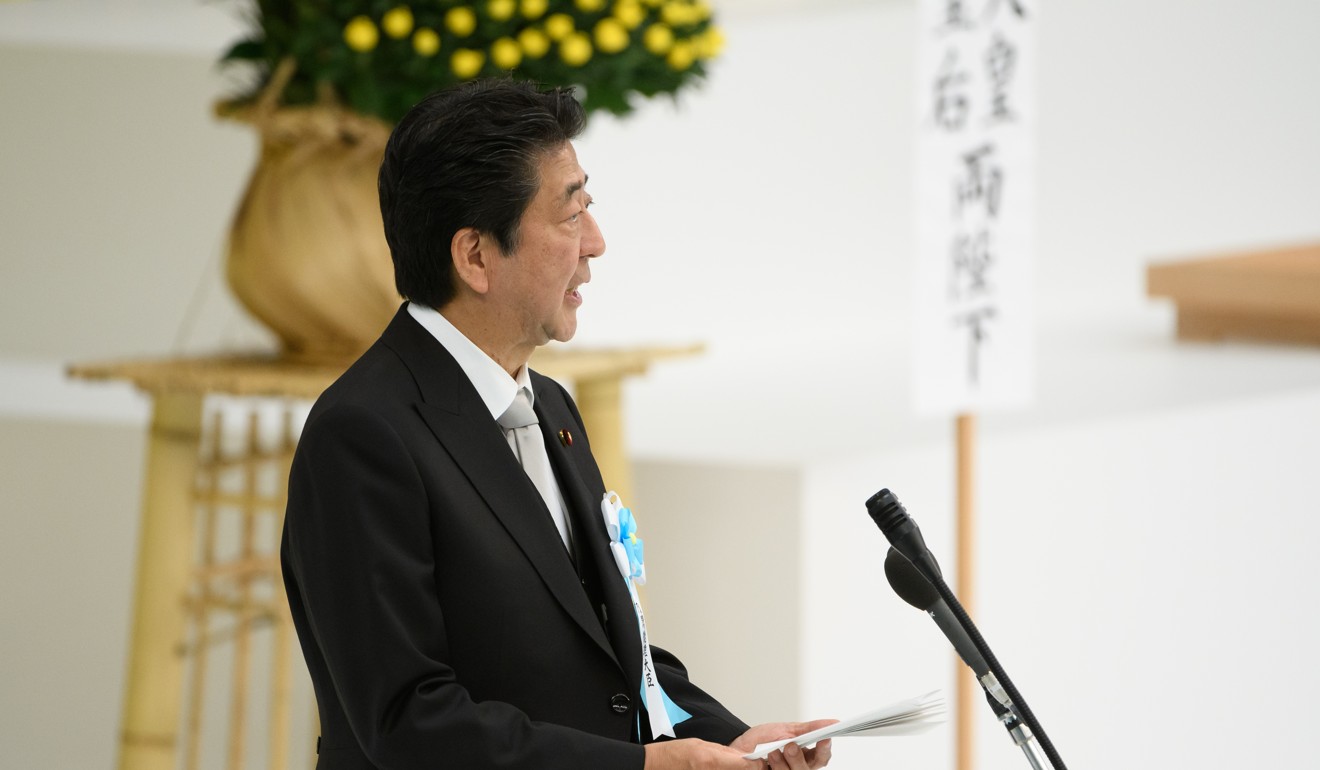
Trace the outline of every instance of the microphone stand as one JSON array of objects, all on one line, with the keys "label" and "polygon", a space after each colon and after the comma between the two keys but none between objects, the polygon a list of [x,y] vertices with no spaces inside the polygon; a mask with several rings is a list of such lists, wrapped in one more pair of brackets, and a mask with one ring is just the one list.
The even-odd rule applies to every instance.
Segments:
[{"label": "microphone stand", "polygon": [[[1004,725],[1015,744],[1020,747],[1034,770],[1048,770],[1050,766],[1047,759],[1041,756],[1039,747],[1035,744],[1030,730],[1021,720],[1010,700],[1008,705],[1001,703],[983,682],[987,701],[1000,721]],[[988,673],[983,679],[994,679],[993,673]]]},{"label": "microphone stand", "polygon": [[991,669],[981,680],[993,709],[997,702],[1008,714],[1009,718],[1000,717],[1013,739],[1022,749],[1035,770],[1045,770],[1035,753],[1034,737],[1039,736],[1040,744],[1052,770],[1067,770],[1065,766],[1037,719],[989,648],[977,628],[947,584],[939,574],[926,576],[938,591]]},{"label": "microphone stand", "polygon": [[883,489],[867,500],[866,506],[869,514],[894,548],[903,556],[933,585],[990,669],[980,680],[993,707],[998,703],[1012,718],[999,717],[1016,743],[1021,747],[1035,770],[1046,770],[1039,763],[1033,740],[1037,738],[1052,770],[1068,770],[1049,738],[1029,707],[991,651],[976,626],[944,579],[917,526],[897,499],[888,489]]}]

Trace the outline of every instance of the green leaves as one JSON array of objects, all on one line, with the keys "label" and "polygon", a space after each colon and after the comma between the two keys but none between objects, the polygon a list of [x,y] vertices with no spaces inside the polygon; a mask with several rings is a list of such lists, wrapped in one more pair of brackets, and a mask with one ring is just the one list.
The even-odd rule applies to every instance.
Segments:
[{"label": "green leaves", "polygon": [[250,39],[237,42],[222,56],[221,61],[226,62],[239,60],[246,61],[260,60],[265,56],[264,41],[260,39]]},{"label": "green leaves", "polygon": [[[255,85],[235,101],[250,101],[266,86],[279,62],[289,56],[297,63],[295,72],[279,99],[284,105],[313,104],[332,98],[360,112],[393,123],[426,94],[466,78],[513,76],[555,86],[581,85],[585,93],[584,108],[626,116],[640,99],[676,92],[705,76],[703,61],[716,54],[718,33],[703,0],[608,0],[597,9],[583,12],[573,0],[549,0],[546,12],[530,19],[520,12],[492,15],[489,0],[418,0],[409,4],[391,0],[248,0],[254,31],[222,54],[222,64],[256,69]],[[522,31],[544,32],[546,19],[555,15],[571,16],[574,28],[591,40],[591,58],[575,67],[565,62],[555,41],[541,57],[525,54],[511,74],[492,60],[491,47],[500,38],[518,39]],[[689,65],[659,49],[652,51],[643,42],[646,30],[654,24],[663,27],[661,19],[681,19],[673,28],[673,45],[699,52]],[[415,21],[410,34],[398,39],[379,31],[386,15],[404,5]],[[603,18],[616,30],[613,44],[606,39],[607,50],[617,49],[617,20],[628,28],[628,46],[609,54],[599,49],[594,32]],[[455,8],[466,8],[477,19],[473,33],[459,36],[445,24],[446,13]],[[460,66],[456,75],[453,55],[462,48],[484,55],[484,62],[475,76]],[[465,60],[471,67],[476,58],[469,54]]]}]

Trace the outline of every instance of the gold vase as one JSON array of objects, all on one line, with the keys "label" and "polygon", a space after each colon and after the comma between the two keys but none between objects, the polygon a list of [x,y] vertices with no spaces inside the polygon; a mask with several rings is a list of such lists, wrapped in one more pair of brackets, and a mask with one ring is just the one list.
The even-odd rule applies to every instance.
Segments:
[{"label": "gold vase", "polygon": [[227,279],[235,295],[252,314],[278,336],[287,356],[301,360],[338,361],[357,356],[379,335],[400,303],[379,209],[376,180],[390,125],[334,105],[273,108],[274,99],[263,99],[246,108],[232,109],[220,104],[218,114],[251,123],[262,138],[260,156],[234,218],[228,238]]}]

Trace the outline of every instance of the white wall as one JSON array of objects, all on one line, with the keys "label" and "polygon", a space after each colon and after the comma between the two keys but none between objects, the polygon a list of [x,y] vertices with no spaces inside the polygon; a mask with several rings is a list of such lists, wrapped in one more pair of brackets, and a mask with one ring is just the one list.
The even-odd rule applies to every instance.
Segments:
[{"label": "white wall", "polygon": [[[1308,617],[1310,514],[1320,358],[1313,349],[1174,345],[1169,308],[1143,299],[1142,269],[1147,259],[1320,238],[1320,101],[1312,97],[1320,77],[1320,5],[1309,1],[1057,0],[1040,7],[1040,388],[1035,408],[984,418],[979,621],[1063,751],[1077,765],[1234,767],[1266,760],[1299,764],[1317,670],[1305,653],[1317,640]],[[925,619],[890,596],[873,562],[883,550],[860,505],[879,485],[894,487],[934,542],[950,548],[951,462],[946,424],[909,417],[906,337],[911,173],[913,2],[837,2],[728,16],[728,53],[702,89],[671,105],[649,104],[631,121],[597,120],[580,143],[610,247],[586,292],[580,343],[707,341],[706,356],[663,364],[628,388],[630,443],[637,456],[687,470],[717,461],[777,473],[783,489],[802,489],[796,524],[803,546],[786,560],[800,576],[798,648],[802,714],[840,714],[922,690],[945,669],[943,644]],[[256,149],[250,132],[209,118],[209,103],[226,92],[209,51],[77,47],[0,41],[0,448],[16,470],[5,476],[0,536],[10,555],[4,603],[0,686],[0,744],[35,767],[108,766],[113,752],[122,642],[107,641],[93,659],[58,653],[91,622],[109,638],[126,630],[132,548],[142,403],[123,396],[86,411],[84,392],[59,390],[62,362],[270,344],[230,301],[219,279],[223,233]],[[943,767],[947,734],[900,744],[841,744],[837,766]],[[1236,509],[1277,531],[1272,562],[1237,560]],[[712,596],[666,597],[660,583],[648,589],[656,608],[692,605],[692,619],[721,618]],[[1022,761],[987,724],[981,753],[988,768]],[[1244,731],[1212,708],[1217,686],[1249,710]],[[736,641],[744,616],[729,612],[709,636]],[[1130,717],[1115,712],[1138,683],[1153,693]],[[1025,562],[1050,593],[1019,599]],[[1263,730],[1264,696],[1276,698],[1280,729]],[[1108,505],[1097,489],[1130,487],[1128,506]],[[1209,629],[1223,639],[1181,649],[1178,638]],[[61,714],[89,741],[55,741]],[[91,572],[92,590],[69,584],[75,566]],[[1020,544],[998,539],[1008,530],[1036,533]],[[80,687],[96,694],[75,708],[67,701]],[[64,537],[72,521],[98,537]],[[29,618],[42,607],[63,608],[38,623]],[[764,584],[741,587],[762,602]]]},{"label": "white wall", "polygon": [[781,720],[799,711],[802,692],[800,641],[796,632],[800,620],[802,552],[797,536],[801,514],[801,472],[787,467],[744,467],[701,463],[643,462],[636,466],[635,500],[631,502],[645,542],[648,584],[643,594],[648,628],[656,644],[680,655],[692,679],[750,724]]},{"label": "white wall", "polygon": [[[863,451],[877,439],[894,444],[932,435],[930,425],[911,419],[907,339],[914,106],[914,2],[875,2],[747,21],[730,30],[729,54],[702,92],[684,99],[680,112],[650,108],[634,123],[598,122],[583,143],[611,251],[596,264],[580,331],[584,343],[641,338],[708,341],[711,350],[701,362],[666,364],[632,387],[634,448],[652,455],[780,462]],[[1038,268],[1040,399],[1036,408],[1007,418],[1016,424],[1155,408],[1192,400],[1320,384],[1313,357],[1280,352],[1250,369],[1224,366],[1208,377],[1205,351],[1173,351],[1171,310],[1144,297],[1144,267],[1153,260],[1320,239],[1320,99],[1308,98],[1320,76],[1320,52],[1310,35],[1320,24],[1320,5],[1304,0],[1282,0],[1246,5],[1229,1],[1074,0],[1040,5]],[[742,413],[773,413],[783,404],[797,404],[813,418],[746,439]],[[695,450],[685,437],[704,431],[712,435]],[[857,425],[856,431],[816,429],[821,423]],[[748,372],[774,373],[748,388]]]},{"label": "white wall", "polygon": [[[727,19],[729,49],[701,90],[645,106],[631,121],[597,120],[580,143],[610,247],[594,267],[578,343],[705,341],[711,349],[701,360],[665,364],[632,388],[632,444],[637,453],[691,459],[690,435],[710,432],[697,453],[725,460],[791,461],[862,451],[876,432],[900,442],[930,429],[908,418],[907,339],[912,167],[914,3],[837,2],[755,14],[746,3]],[[1319,238],[1320,100],[1306,98],[1320,74],[1320,54],[1308,36],[1320,23],[1320,6],[1305,0],[1273,0],[1248,6],[1234,2],[1074,0],[1040,8],[1040,290],[1042,406],[1053,419],[1103,407],[1112,412],[1213,395],[1320,383],[1311,366],[1284,352],[1267,370],[1207,383],[1162,360],[1171,318],[1166,307],[1143,298],[1143,267],[1150,259]],[[140,53],[0,44],[0,93],[6,142],[0,143],[0,271],[0,356],[41,362],[270,344],[233,304],[219,278],[224,231],[254,156],[255,138],[243,127],[211,120],[209,104],[228,90],[209,54]],[[817,395],[809,406],[822,422],[861,421],[857,432],[781,431],[743,441],[738,415],[801,401],[808,389]],[[1072,377],[1098,355],[1119,368],[1130,355],[1149,384],[1120,392]],[[871,382],[866,408],[855,409],[857,381]],[[745,373],[761,368],[776,373],[748,389]],[[78,311],[52,314],[56,301]]]},{"label": "white wall", "polygon": [[[989,437],[980,444],[977,588],[973,619],[1071,767],[1220,768],[1309,765],[1313,750],[1310,734],[1320,714],[1314,695],[1320,678],[1314,650],[1320,645],[1320,568],[1312,553],[1320,538],[1320,477],[1313,471],[1320,452],[1320,392],[1313,390]],[[851,712],[943,685],[951,691],[951,654],[933,623],[892,595],[881,570],[887,544],[864,512],[864,500],[885,485],[903,501],[952,580],[952,457],[946,448],[920,447],[810,469],[804,486],[803,633],[804,708],[808,713]],[[942,767],[922,751],[943,748],[946,738],[889,744],[858,739],[845,746],[848,767],[885,766]],[[1018,768],[1025,761],[986,708],[979,705],[977,767]]]},{"label": "white wall", "polygon": [[130,617],[129,610],[137,535],[136,498],[145,438],[140,431],[123,427],[9,419],[0,423],[0,594],[0,745],[4,746],[6,767],[44,769],[111,767],[117,742]]},{"label": "white wall", "polygon": [[259,340],[220,283],[224,234],[256,151],[255,137],[241,126],[219,123],[210,117],[210,104],[226,91],[209,58],[195,55],[0,45],[0,127],[0,233],[0,356],[23,361],[80,360],[201,350]]}]

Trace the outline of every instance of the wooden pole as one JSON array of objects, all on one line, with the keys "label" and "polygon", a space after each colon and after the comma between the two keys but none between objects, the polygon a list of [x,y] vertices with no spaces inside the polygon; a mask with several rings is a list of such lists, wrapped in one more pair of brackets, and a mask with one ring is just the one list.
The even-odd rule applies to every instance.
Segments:
[{"label": "wooden pole", "polygon": [[183,599],[189,581],[193,550],[193,478],[197,469],[202,405],[201,394],[164,391],[155,393],[147,456],[144,498],[140,521],[131,644],[121,720],[121,733],[118,766],[121,770],[174,770],[184,670],[181,649],[187,619]]},{"label": "wooden pole", "polygon": [[[246,706],[248,698],[251,639],[255,611],[251,602],[254,573],[240,573],[237,577],[237,590],[239,606],[236,612],[229,731],[228,770],[243,770],[246,764],[247,730]],[[247,501],[239,510],[241,521],[240,559],[251,560],[255,556],[256,521],[260,507],[258,491],[258,466],[260,462],[259,431],[259,414],[253,410],[248,416],[243,491]]]},{"label": "wooden pole", "polygon": [[[581,378],[575,381],[575,398],[584,424],[590,433],[594,458],[597,462],[606,489],[616,492],[626,506],[634,505],[631,465],[626,450],[623,415],[622,373],[616,372],[602,376]],[[639,599],[644,612],[648,606],[646,589],[639,586]]]},{"label": "wooden pole", "polygon": [[[193,658],[188,713],[185,770],[197,770],[200,764],[205,685],[209,651],[209,640],[212,597],[211,577],[205,574],[215,562],[218,518],[218,513],[214,504],[203,502],[200,506],[202,533],[201,562],[198,573],[196,600],[193,608]],[[213,415],[205,469],[205,486],[208,491],[215,491],[221,485],[217,462],[222,450],[223,414],[217,410]]]},{"label": "wooden pole", "polygon": [[[273,636],[271,707],[268,770],[287,770],[289,759],[291,695],[293,675],[291,648],[294,635],[291,616],[279,568],[272,571],[275,632]],[[291,406],[287,404],[282,409],[280,452],[290,456],[297,440],[294,427]],[[281,531],[287,500],[287,473],[282,471],[289,466],[281,460],[275,509],[273,515],[276,533]]]},{"label": "wooden pole", "polygon": [[584,423],[590,432],[593,454],[599,466],[606,488],[617,492],[626,506],[633,503],[631,470],[625,446],[622,407],[622,374],[612,374],[607,376],[580,378],[575,383],[576,400]]},{"label": "wooden pole", "polygon": [[274,615],[273,654],[271,696],[271,708],[272,716],[269,727],[269,754],[267,767],[271,770],[286,770],[289,764],[291,694],[292,688],[292,652],[293,636],[292,621],[283,589],[278,586],[274,588],[277,598],[273,609]]},{"label": "wooden pole", "polygon": [[[956,548],[955,593],[966,610],[971,614],[974,600],[975,550],[974,506],[975,478],[975,442],[976,420],[973,414],[959,414],[956,419],[956,517],[955,536]],[[978,687],[975,676],[955,653],[955,694],[956,770],[973,770],[975,735],[973,716]]]}]

